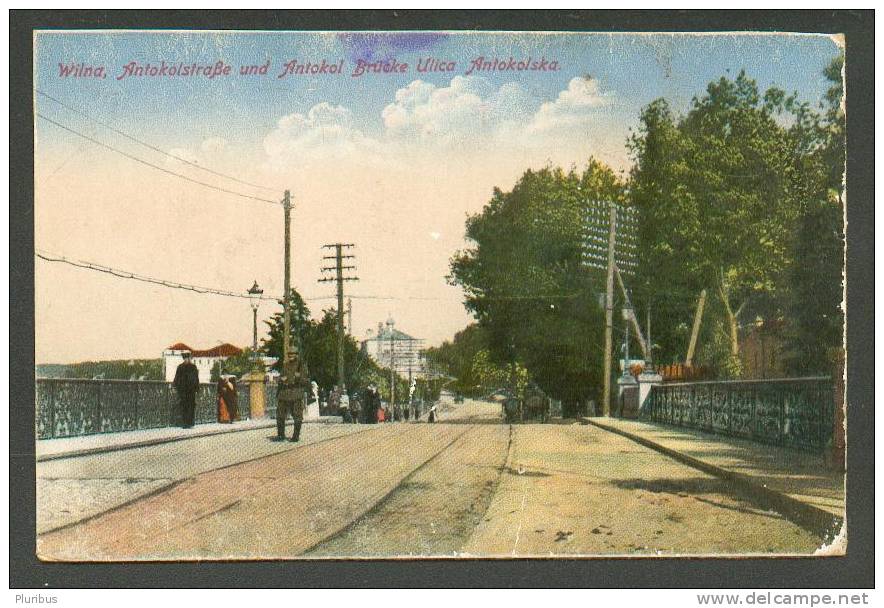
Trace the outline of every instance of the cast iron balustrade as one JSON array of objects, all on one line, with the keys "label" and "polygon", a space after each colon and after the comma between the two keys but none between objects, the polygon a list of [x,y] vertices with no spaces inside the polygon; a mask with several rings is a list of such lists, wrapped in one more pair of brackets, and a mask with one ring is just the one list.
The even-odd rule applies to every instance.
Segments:
[{"label": "cast iron balustrade", "polygon": [[641,410],[640,417],[645,420],[690,428],[810,451],[822,451],[832,439],[834,420],[834,387],[830,377],[808,377],[804,378],[745,381],[715,381],[665,384],[653,387],[649,396]]},{"label": "cast iron balustrade", "polygon": [[[59,438],[101,433],[176,426],[182,423],[178,396],[170,383],[162,381],[59,379],[40,378],[36,380],[36,434],[38,439]],[[195,423],[200,424],[217,421],[217,384],[201,384],[196,395]],[[250,392],[246,381],[238,384],[238,409],[241,420],[248,417],[250,410]],[[275,388],[268,384],[266,393],[275,397]]]}]

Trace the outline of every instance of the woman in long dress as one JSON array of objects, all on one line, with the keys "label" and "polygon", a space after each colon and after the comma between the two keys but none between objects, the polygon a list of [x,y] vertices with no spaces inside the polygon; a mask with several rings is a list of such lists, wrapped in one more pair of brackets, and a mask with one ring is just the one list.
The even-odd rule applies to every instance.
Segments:
[{"label": "woman in long dress", "polygon": [[237,393],[233,378],[229,377],[223,377],[219,379],[218,388],[218,423],[232,423],[237,417]]}]

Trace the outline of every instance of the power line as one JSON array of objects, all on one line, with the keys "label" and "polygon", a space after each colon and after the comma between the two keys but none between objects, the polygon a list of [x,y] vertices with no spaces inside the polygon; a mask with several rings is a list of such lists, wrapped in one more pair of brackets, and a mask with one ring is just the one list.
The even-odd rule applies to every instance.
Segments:
[{"label": "power line", "polygon": [[230,180],[248,186],[269,191],[274,191],[274,189],[269,187],[253,183],[213,170],[161,149],[137,138],[109,124],[95,118],[86,113],[75,108],[36,88],[37,93],[67,109],[88,119],[130,140],[151,150],[159,153],[191,166],[195,168]]},{"label": "power line", "polygon": [[[165,287],[192,291],[197,293],[219,295],[228,297],[247,298],[252,297],[247,293],[239,293],[213,288],[179,283],[138,274],[128,271],[109,267],[90,262],[77,260],[71,260],[62,256],[39,250],[34,253],[39,258],[51,262],[58,262],[81,268],[92,270],[112,275],[121,278],[159,285]],[[281,298],[263,294],[259,299],[266,300],[279,301]]]},{"label": "power line", "polygon": [[123,151],[80,132],[45,116],[39,113],[35,115],[48,122],[104,148],[108,149],[132,160],[168,174],[199,185],[219,191],[241,197],[275,205],[281,205],[281,201],[275,201],[231,190],[204,182],[170,170],[164,168]]},{"label": "power line", "polygon": [[[251,297],[246,293],[235,292],[214,288],[180,283],[148,276],[83,260],[72,260],[63,256],[49,252],[37,250],[35,256],[45,261],[62,263],[80,268],[101,272],[120,278],[128,279],[167,287],[192,291],[198,293],[230,297],[245,298]],[[355,299],[382,300],[443,300],[444,298],[434,297],[400,296],[349,295],[348,297]],[[544,299],[556,296],[500,296],[496,299]],[[329,296],[301,297],[305,301],[315,301],[336,299],[335,295]],[[283,296],[269,295],[262,295],[260,299],[270,301],[281,301]],[[574,294],[566,296],[557,296],[565,298],[576,297],[581,294]]]}]

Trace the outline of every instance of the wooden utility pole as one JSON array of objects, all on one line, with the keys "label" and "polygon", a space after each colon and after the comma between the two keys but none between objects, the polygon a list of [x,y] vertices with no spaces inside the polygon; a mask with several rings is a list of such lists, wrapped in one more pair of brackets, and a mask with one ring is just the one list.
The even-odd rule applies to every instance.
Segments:
[{"label": "wooden utility pole", "polygon": [[283,318],[283,341],[282,339],[283,359],[282,364],[284,365],[288,360],[290,352],[290,330],[291,326],[290,309],[290,246],[290,228],[291,200],[290,191],[286,189],[283,200],[284,216],[284,290],[283,305],[284,309]]},{"label": "wooden utility pole", "polygon": [[613,335],[613,288],[615,264],[614,255],[616,240],[616,229],[617,213],[616,206],[612,201],[609,205],[610,218],[609,223],[609,235],[608,240],[606,294],[605,305],[605,338],[602,410],[603,416],[610,417],[611,380]]},{"label": "wooden utility pole", "polygon": [[319,282],[336,282],[337,292],[337,329],[338,337],[337,360],[338,384],[339,390],[343,390],[345,383],[344,352],[345,335],[344,330],[344,296],[343,285],[345,281],[356,281],[358,277],[344,277],[344,270],[351,270],[357,268],[352,265],[344,265],[342,261],[355,257],[351,255],[343,255],[343,248],[353,248],[353,244],[334,243],[336,244],[323,245],[323,248],[334,248],[336,254],[332,256],[324,256],[324,259],[335,260],[335,265],[330,267],[323,267],[321,271],[335,271],[334,277],[319,278]]},{"label": "wooden utility pole", "polygon": [[686,367],[691,367],[703,313],[706,296],[706,291],[704,288],[700,294],[698,305],[695,315],[686,360]]}]

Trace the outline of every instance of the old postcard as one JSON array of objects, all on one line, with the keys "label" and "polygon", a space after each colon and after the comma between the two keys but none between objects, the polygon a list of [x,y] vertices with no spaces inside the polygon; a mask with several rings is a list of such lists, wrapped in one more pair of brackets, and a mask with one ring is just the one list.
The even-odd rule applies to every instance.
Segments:
[{"label": "old postcard", "polygon": [[834,34],[493,32],[54,30],[34,34],[37,553],[41,560],[87,562],[172,560],[744,556],[844,555],[847,545],[845,513],[844,320],[845,101],[843,36]]}]

